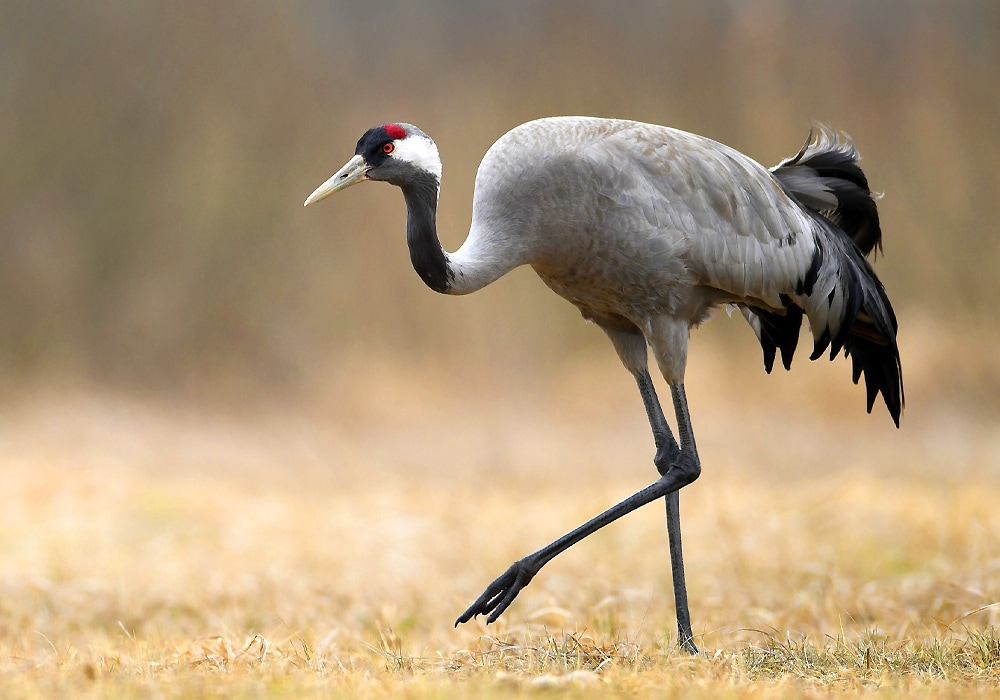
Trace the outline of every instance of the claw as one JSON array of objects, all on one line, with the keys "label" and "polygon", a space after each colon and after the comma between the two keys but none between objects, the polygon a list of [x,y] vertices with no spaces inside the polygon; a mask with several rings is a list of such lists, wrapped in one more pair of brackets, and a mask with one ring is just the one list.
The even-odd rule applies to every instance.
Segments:
[{"label": "claw", "polygon": [[510,605],[522,589],[530,582],[537,570],[522,559],[510,566],[507,571],[493,581],[472,605],[456,620],[455,625],[468,622],[476,616],[489,614],[487,624],[494,623]]}]

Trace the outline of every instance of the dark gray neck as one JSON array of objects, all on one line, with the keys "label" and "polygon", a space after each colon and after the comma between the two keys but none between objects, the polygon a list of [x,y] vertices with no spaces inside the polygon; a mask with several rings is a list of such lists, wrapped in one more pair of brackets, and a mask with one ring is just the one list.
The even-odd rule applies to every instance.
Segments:
[{"label": "dark gray neck", "polygon": [[448,257],[441,245],[436,231],[436,213],[439,182],[429,173],[401,187],[407,207],[407,240],[412,265],[425,284],[433,290],[442,293],[447,292],[454,276],[450,269]]}]

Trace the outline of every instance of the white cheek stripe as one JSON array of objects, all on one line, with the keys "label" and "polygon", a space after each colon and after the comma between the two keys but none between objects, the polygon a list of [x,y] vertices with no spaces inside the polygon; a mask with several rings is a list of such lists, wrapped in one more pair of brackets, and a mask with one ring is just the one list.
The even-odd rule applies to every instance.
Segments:
[{"label": "white cheek stripe", "polygon": [[442,165],[437,147],[430,139],[415,134],[405,138],[394,141],[395,147],[394,158],[411,163],[416,166],[433,174],[440,182],[442,171]]}]

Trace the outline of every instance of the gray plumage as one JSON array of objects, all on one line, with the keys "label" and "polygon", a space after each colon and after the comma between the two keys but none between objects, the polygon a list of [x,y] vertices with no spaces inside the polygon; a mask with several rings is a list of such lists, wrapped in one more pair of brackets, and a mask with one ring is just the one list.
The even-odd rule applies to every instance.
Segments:
[{"label": "gray plumage", "polygon": [[[560,117],[533,121],[507,132],[485,154],[477,175],[469,237],[450,255],[440,248],[435,225],[441,167],[436,147],[426,134],[409,124],[391,124],[369,130],[359,141],[355,157],[309,197],[308,204],[362,180],[383,180],[400,186],[407,201],[407,239],[415,269],[433,290],[453,294],[473,293],[519,265],[530,265],[547,285],[605,331],[639,387],[653,432],[660,480],[560,539],[511,566],[459,619],[460,623],[487,612],[492,623],[547,560],[607,523],[654,499],[666,497],[680,641],[685,650],[695,651],[683,578],[677,490],[698,476],[700,468],[683,387],[689,332],[721,304],[738,306],[758,337],[769,373],[778,352],[789,368],[803,318],[807,319],[814,339],[813,360],[829,349],[831,358],[844,351],[853,358],[855,382],[865,375],[869,412],[878,393],[898,426],[903,398],[895,319],[889,300],[866,258],[882,241],[876,205],[852,143],[826,127],[816,127],[798,154],[769,170],[740,152],[709,139],[667,127],[622,120]],[[646,367],[650,350],[671,391],[678,424],[677,440],[666,423]]]},{"label": "gray plumage", "polygon": [[[857,163],[853,147],[822,126],[799,155],[769,171],[745,155],[715,141],[667,127],[617,120],[555,118],[531,122],[509,132],[488,151],[477,174],[472,227],[466,243],[450,258],[459,270],[452,293],[472,292],[486,282],[520,264],[530,264],[549,287],[579,307],[584,316],[607,328],[642,332],[670,383],[682,382],[686,357],[686,329],[703,322],[712,306],[730,303],[744,309],[759,337],[761,332],[753,309],[784,315],[789,300],[806,313],[819,351],[835,338],[837,351],[848,342],[843,331],[853,323],[851,295],[861,293],[871,307],[886,342],[894,344],[895,326],[890,307],[870,267],[851,252],[835,222],[842,180],[811,167],[826,160]],[[897,398],[891,381],[878,383],[898,420]],[[464,272],[466,257],[475,261],[476,276]],[[804,285],[819,255],[815,284]],[[864,183],[862,195],[875,215],[874,202]],[[863,242],[871,251],[873,235],[866,230]],[[874,241],[878,240],[877,214],[874,222]]]}]

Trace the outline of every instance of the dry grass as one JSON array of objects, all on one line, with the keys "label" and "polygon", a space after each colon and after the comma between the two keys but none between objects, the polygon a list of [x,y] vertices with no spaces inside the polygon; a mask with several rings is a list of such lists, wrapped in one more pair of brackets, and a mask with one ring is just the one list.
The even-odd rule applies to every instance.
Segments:
[{"label": "dry grass", "polygon": [[[610,377],[599,405],[584,406],[580,377],[568,372],[542,400],[521,402],[515,390],[493,404],[398,377],[300,413],[217,413],[92,394],[36,395],[4,408],[0,444],[4,507],[0,513],[0,694],[4,697],[518,697],[820,697],[843,693],[892,697],[1000,696],[1000,516],[995,435],[913,410],[897,434],[884,416],[837,420],[800,413],[791,431],[737,405],[698,405],[705,474],[682,497],[694,625],[704,655],[691,659],[676,652],[662,512],[653,507],[622,520],[550,564],[497,625],[452,627],[451,620],[512,561],[649,481],[652,474],[641,410],[620,373]],[[768,407],[793,403],[783,379],[771,378]],[[726,373],[694,370],[707,397]],[[551,406],[579,406],[571,421],[555,417]]]}]

